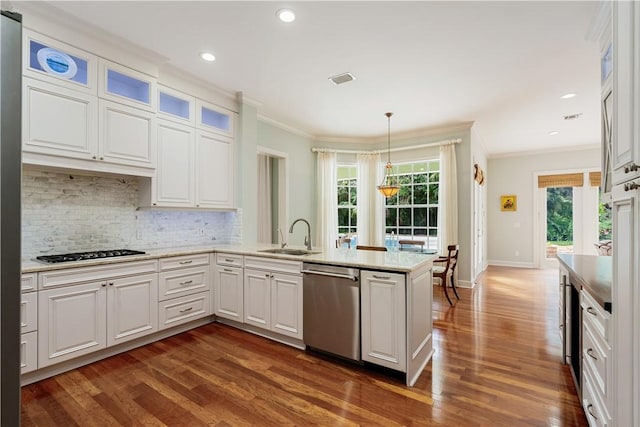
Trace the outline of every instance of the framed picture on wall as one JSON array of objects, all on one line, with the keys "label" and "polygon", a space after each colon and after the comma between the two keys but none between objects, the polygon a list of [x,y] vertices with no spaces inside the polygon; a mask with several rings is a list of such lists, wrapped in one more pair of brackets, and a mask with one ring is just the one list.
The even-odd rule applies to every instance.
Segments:
[{"label": "framed picture on wall", "polygon": [[517,199],[516,195],[502,195],[500,199],[501,207],[501,211],[516,211],[517,207]]}]

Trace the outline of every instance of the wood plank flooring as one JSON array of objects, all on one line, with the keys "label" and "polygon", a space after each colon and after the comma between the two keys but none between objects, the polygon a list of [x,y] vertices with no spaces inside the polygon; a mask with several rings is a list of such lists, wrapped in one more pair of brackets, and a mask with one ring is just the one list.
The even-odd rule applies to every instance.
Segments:
[{"label": "wood plank flooring", "polygon": [[392,426],[405,425],[428,426],[587,426],[586,419],[578,401],[568,367],[560,364],[560,342],[557,330],[558,291],[556,270],[529,270],[492,267],[486,272],[474,290],[460,289],[461,299],[451,308],[439,287],[434,287],[434,357],[413,388],[405,387],[403,377],[391,373],[341,362],[295,349],[216,323],[187,332],[22,388],[22,426],[245,426],[254,425]]}]

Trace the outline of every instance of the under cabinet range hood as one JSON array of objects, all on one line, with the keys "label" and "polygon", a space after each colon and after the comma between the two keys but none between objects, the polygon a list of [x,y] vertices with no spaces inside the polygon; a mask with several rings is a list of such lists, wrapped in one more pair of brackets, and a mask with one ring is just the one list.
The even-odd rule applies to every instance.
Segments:
[{"label": "under cabinet range hood", "polygon": [[45,263],[56,263],[77,261],[101,259],[115,257],[119,257],[135,255],[142,255],[146,252],[126,249],[117,249],[113,250],[105,250],[85,252],[70,253],[64,254],[40,256],[36,257],[36,260]]}]

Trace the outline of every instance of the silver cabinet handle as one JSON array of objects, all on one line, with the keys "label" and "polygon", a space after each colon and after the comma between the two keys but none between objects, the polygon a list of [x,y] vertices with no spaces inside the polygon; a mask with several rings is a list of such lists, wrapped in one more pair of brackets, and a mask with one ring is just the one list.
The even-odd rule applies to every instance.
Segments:
[{"label": "silver cabinet handle", "polygon": [[588,404],[587,408],[587,412],[596,420],[598,420],[598,418],[592,411],[593,404]]},{"label": "silver cabinet handle", "polygon": [[596,317],[597,317],[598,314],[597,313],[593,308],[593,307],[590,306],[586,308],[586,311],[590,314]]},{"label": "silver cabinet handle", "polygon": [[265,276],[266,278],[270,278],[271,277],[269,273],[266,273]]},{"label": "silver cabinet handle", "polygon": [[189,281],[180,282],[179,284],[181,285],[185,285],[193,283],[193,280],[187,280]]},{"label": "silver cabinet handle", "polygon": [[192,307],[188,307],[188,308],[181,310],[180,309],[180,313],[183,313],[191,311],[194,308]]},{"label": "silver cabinet handle", "polygon": [[229,272],[229,273],[233,272],[233,270],[225,268],[222,270],[225,272]]},{"label": "silver cabinet handle", "polygon": [[374,275],[372,276],[376,279],[389,280],[390,278],[390,276],[382,276]]},{"label": "silver cabinet handle", "polygon": [[634,183],[636,182],[632,182],[630,183],[625,183],[623,188],[624,188],[625,193],[627,191],[632,191],[637,189],[640,188],[640,184]]},{"label": "silver cabinet handle", "polygon": [[225,257],[225,261],[228,262],[234,262],[234,260],[232,259],[226,259]]},{"label": "silver cabinet handle", "polygon": [[593,353],[593,349],[591,348],[590,348],[586,351],[587,355],[588,355],[595,360],[599,360],[598,359]]},{"label": "silver cabinet handle", "polygon": [[639,168],[639,166],[634,163],[632,163],[624,167],[624,170],[625,174],[628,173],[637,171]]},{"label": "silver cabinet handle", "polygon": [[187,264],[191,264],[193,261],[191,260],[187,260],[189,261],[180,261],[179,264],[183,265]]}]

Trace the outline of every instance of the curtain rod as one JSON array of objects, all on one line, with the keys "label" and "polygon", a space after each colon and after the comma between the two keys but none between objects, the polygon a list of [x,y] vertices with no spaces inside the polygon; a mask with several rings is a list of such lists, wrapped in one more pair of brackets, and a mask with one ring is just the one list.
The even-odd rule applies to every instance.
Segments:
[{"label": "curtain rod", "polygon": [[[386,149],[372,150],[349,150],[333,149],[318,147],[314,147],[310,150],[313,152],[332,152],[346,154],[380,154],[388,152]],[[452,140],[446,140],[432,143],[403,147],[391,148],[390,151],[394,152],[412,150],[416,149],[433,147],[438,146],[452,144],[457,144],[463,141],[460,139],[454,139]]]}]

